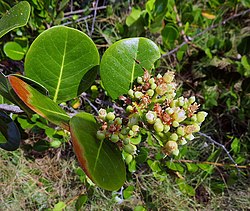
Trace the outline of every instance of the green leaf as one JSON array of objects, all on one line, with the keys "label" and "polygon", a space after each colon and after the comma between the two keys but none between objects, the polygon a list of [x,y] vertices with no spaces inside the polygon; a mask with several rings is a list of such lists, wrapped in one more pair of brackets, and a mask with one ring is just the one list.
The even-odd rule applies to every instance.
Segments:
[{"label": "green leaf", "polygon": [[186,163],[187,168],[189,172],[196,172],[198,170],[198,166],[196,164],[192,163]]},{"label": "green leaf", "polygon": [[24,57],[25,52],[24,51],[20,45],[18,43],[14,42],[7,42],[4,46],[4,52],[7,56],[13,60],[22,60]]},{"label": "green leaf", "polygon": [[231,142],[231,147],[234,153],[239,153],[240,151],[240,140],[239,139],[235,137],[233,140],[232,144]]},{"label": "green leaf", "polygon": [[250,75],[250,61],[247,57],[247,56],[244,55],[241,59],[241,64],[243,65],[244,69],[244,76],[249,77]]},{"label": "green leaf", "polygon": [[66,206],[66,203],[65,203],[61,201],[59,202],[54,206],[53,211],[62,211],[65,207],[66,209],[67,204]]},{"label": "green leaf", "polygon": [[250,53],[250,36],[246,36],[248,37],[244,37],[241,41],[237,47],[237,50],[242,56],[247,54]]},{"label": "green leaf", "polygon": [[125,167],[124,163],[122,159],[121,153],[118,148],[115,144],[107,140],[99,141],[96,137],[98,126],[94,117],[90,114],[82,112],[74,116],[70,121],[70,130],[72,138],[73,146],[75,152],[77,156],[79,162],[81,166],[90,179],[99,186],[104,189],[112,191],[117,190],[124,184],[126,176],[125,173]]},{"label": "green leaf", "polygon": [[178,178],[177,183],[180,189],[180,191],[184,193],[189,195],[190,196],[195,196],[195,189],[191,186],[186,183],[185,180],[181,179],[179,179]]},{"label": "green leaf", "polygon": [[134,187],[135,186],[128,186],[125,190],[124,188],[123,195],[124,199],[128,199],[129,198],[133,195]]},{"label": "green leaf", "polygon": [[32,110],[39,114],[41,116],[47,119],[53,123],[60,126],[65,129],[69,131],[69,117],[63,109],[62,109],[54,102],[52,100],[35,89],[16,76],[12,75],[8,76],[9,81],[13,89],[18,96],[25,104],[27,106]]},{"label": "green leaf", "polygon": [[88,200],[88,196],[86,195],[80,195],[77,200],[75,206],[76,210],[79,211],[87,201]]},{"label": "green leaf", "polygon": [[143,67],[150,71],[154,66],[155,61],[160,58],[160,52],[156,44],[150,40],[145,38],[130,38],[128,39],[120,40],[109,47],[102,57],[100,68],[101,79],[104,86],[110,96],[114,99],[116,99],[120,96],[126,93],[132,86],[133,81],[139,76],[142,76],[144,72]]},{"label": "green leaf", "polygon": [[180,163],[176,163],[169,161],[167,161],[166,164],[166,166],[170,169],[174,171],[179,171],[177,172],[183,173],[184,171],[184,169]]},{"label": "green leaf", "polygon": [[177,38],[178,38],[179,34],[178,29],[174,26],[176,25],[171,24],[167,24],[164,28],[161,33],[164,44],[169,48],[171,48]]},{"label": "green leaf", "polygon": [[30,6],[28,2],[26,1],[22,1],[10,9],[0,20],[0,38],[7,33],[12,30],[19,27],[26,25],[30,14]]},{"label": "green leaf", "polygon": [[49,29],[40,34],[32,44],[26,56],[25,63],[25,72],[26,76],[36,81],[44,86],[49,90],[50,96],[53,100],[53,101],[58,103],[72,99],[77,97],[80,83],[84,75],[91,69],[99,64],[99,53],[93,41],[85,34],[75,29],[63,26],[57,26]]},{"label": "green leaf", "polygon": [[[17,150],[20,144],[21,138],[19,130],[14,122],[8,115],[3,112],[0,111],[0,147],[6,150],[11,151]],[[7,143],[4,143],[5,142]]]},{"label": "green leaf", "polygon": [[134,211],[146,211],[146,208],[142,207],[144,206],[138,205],[134,208]]},{"label": "green leaf", "polygon": [[126,21],[126,25],[129,26],[130,26],[138,20],[141,14],[141,10],[139,9],[137,9],[133,7],[131,12],[129,16],[127,16]]}]

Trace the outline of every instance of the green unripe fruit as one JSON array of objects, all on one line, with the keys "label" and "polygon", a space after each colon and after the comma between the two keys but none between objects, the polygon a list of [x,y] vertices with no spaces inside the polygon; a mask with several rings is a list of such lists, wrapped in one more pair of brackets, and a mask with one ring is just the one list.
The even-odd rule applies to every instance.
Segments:
[{"label": "green unripe fruit", "polygon": [[173,121],[172,124],[173,127],[178,127],[179,126],[179,122],[175,121]]},{"label": "green unripe fruit", "polygon": [[135,98],[140,99],[143,95],[143,93],[139,91],[136,91],[134,94]]},{"label": "green unripe fruit", "polygon": [[134,96],[134,92],[131,88],[128,92],[128,94],[132,99]]},{"label": "green unripe fruit", "polygon": [[198,112],[197,115],[197,119],[198,123],[202,123],[205,119],[207,115],[207,112],[201,111],[202,112]]},{"label": "green unripe fruit", "polygon": [[164,130],[164,126],[161,121],[156,121],[154,124],[154,130],[157,132],[162,132]]},{"label": "green unripe fruit", "polygon": [[128,154],[125,160],[126,164],[128,164],[133,160],[133,156],[130,154]]},{"label": "green unripe fruit", "polygon": [[130,136],[134,136],[134,134],[135,134],[133,130],[129,130],[129,134]]},{"label": "green unripe fruit", "polygon": [[50,142],[50,147],[57,148],[59,148],[61,146],[62,142],[58,140],[53,140],[55,141]]},{"label": "green unripe fruit", "polygon": [[154,94],[154,90],[153,89],[149,89],[147,92],[147,93],[151,98]]},{"label": "green unripe fruit", "polygon": [[125,138],[123,134],[119,133],[119,138],[122,140],[126,139]]},{"label": "green unripe fruit", "polygon": [[115,118],[114,122],[115,124],[120,125],[122,124],[122,119],[120,117],[116,117],[118,118]]},{"label": "green unripe fruit", "polygon": [[128,134],[129,130],[129,128],[122,128],[121,133],[121,134],[126,135]]},{"label": "green unripe fruit", "polygon": [[172,133],[169,138],[171,139],[169,140],[176,141],[178,140],[178,135],[176,133]]},{"label": "green unripe fruit", "polygon": [[113,112],[109,112],[106,116],[106,119],[109,121],[113,121],[115,118],[115,114]]},{"label": "green unripe fruit", "polygon": [[119,141],[119,136],[116,134],[112,134],[110,138],[111,141],[115,143]]},{"label": "green unripe fruit", "polygon": [[101,141],[105,139],[105,132],[103,131],[97,131],[97,132],[96,136],[98,140],[102,140]]},{"label": "green unripe fruit", "polygon": [[130,105],[129,104],[126,108],[126,112],[131,113],[133,111],[133,107]]},{"label": "green unripe fruit", "polygon": [[130,142],[130,138],[125,138],[123,142],[124,145],[128,145]]},{"label": "green unripe fruit", "polygon": [[178,127],[176,132],[178,132],[176,133],[180,136],[184,136],[185,135],[185,131],[184,127]]},{"label": "green unripe fruit", "polygon": [[123,149],[128,153],[132,155],[136,153],[137,147],[135,145],[131,144],[126,144],[128,145],[125,145]]}]

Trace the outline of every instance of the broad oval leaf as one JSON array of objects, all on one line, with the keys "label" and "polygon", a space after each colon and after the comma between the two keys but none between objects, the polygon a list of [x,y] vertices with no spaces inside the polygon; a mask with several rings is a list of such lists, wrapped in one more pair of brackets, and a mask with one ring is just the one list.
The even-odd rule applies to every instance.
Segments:
[{"label": "broad oval leaf", "polygon": [[24,57],[25,53],[21,46],[18,43],[14,42],[7,42],[4,46],[4,52],[6,55],[7,56],[13,60],[22,60]]},{"label": "broad oval leaf", "polygon": [[9,76],[8,77],[9,81],[13,89],[18,96],[29,108],[37,113],[41,116],[47,119],[53,123],[60,126],[65,129],[69,131],[69,117],[63,109],[62,109],[54,102],[48,97],[42,94],[31,86],[26,83],[22,80],[15,76],[11,75]]},{"label": "broad oval leaf", "polygon": [[93,41],[85,34],[75,29],[63,26],[57,26],[49,29],[40,34],[32,44],[30,47],[25,60],[25,72],[26,76],[42,84],[49,90],[50,96],[53,100],[53,101],[58,103],[72,99],[77,96],[80,82],[84,75],[93,67],[99,65],[99,53]]},{"label": "broad oval leaf", "polygon": [[125,167],[124,163],[122,159],[121,153],[118,148],[115,144],[111,142],[106,140],[100,142],[96,137],[96,133],[98,129],[98,126],[95,119],[91,114],[82,112],[74,116],[70,121],[70,130],[72,138],[73,146],[75,152],[77,156],[79,162],[81,166],[90,179],[99,186],[104,189],[112,191],[117,190],[124,184],[126,176],[125,173]]},{"label": "broad oval leaf", "polygon": [[12,30],[19,27],[26,25],[29,18],[30,12],[30,6],[28,2],[26,1],[22,1],[10,9],[0,20],[0,38],[7,33]]},{"label": "broad oval leaf", "polygon": [[104,86],[110,96],[115,99],[124,94],[130,89],[135,78],[139,76],[143,75],[144,71],[143,68],[144,68],[150,71],[153,67],[156,60],[160,59],[160,52],[156,44],[150,40],[145,38],[129,38],[117,42],[110,46],[104,54],[101,62],[100,69],[101,79]]},{"label": "broad oval leaf", "polygon": [[[1,140],[0,141],[0,147],[6,150],[11,151],[18,149],[21,139],[20,133],[18,128],[14,122],[8,115],[3,112],[0,111],[0,139],[3,139]],[[4,141],[8,141],[5,143],[1,143],[4,138]]]}]

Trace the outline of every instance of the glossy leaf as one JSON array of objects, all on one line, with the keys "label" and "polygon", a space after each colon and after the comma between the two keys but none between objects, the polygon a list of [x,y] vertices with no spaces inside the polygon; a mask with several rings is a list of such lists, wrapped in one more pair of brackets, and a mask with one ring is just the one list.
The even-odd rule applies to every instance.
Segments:
[{"label": "glossy leaf", "polygon": [[99,64],[99,54],[95,45],[91,39],[84,33],[72,28],[61,26],[57,26],[49,29],[40,34],[30,47],[25,60],[25,75],[41,84],[47,88],[53,101],[58,103],[72,99],[78,95],[79,85],[84,75],[92,68]]},{"label": "glossy leaf", "polygon": [[[3,112],[0,111],[0,147],[6,150],[11,151],[17,150],[20,144],[21,138],[19,130],[14,122],[8,115]],[[7,143],[4,143],[5,142]]]},{"label": "glossy leaf", "polygon": [[122,159],[121,153],[115,144],[110,142],[106,140],[102,141],[97,140],[96,135],[98,128],[97,124],[94,117],[90,114],[86,113],[79,113],[70,120],[70,130],[72,138],[73,143],[73,147],[76,154],[79,162],[81,166],[90,179],[99,186],[104,189],[109,190],[117,190],[124,184],[125,180],[125,167],[124,163]]},{"label": "glossy leaf", "polygon": [[26,83],[22,80],[15,76],[12,75],[8,76],[9,81],[13,89],[18,96],[29,108],[37,113],[41,116],[47,119],[53,123],[60,126],[65,129],[69,130],[69,126],[68,123],[70,118],[69,117],[63,109],[62,109],[54,102],[48,97],[42,94],[31,86]]},{"label": "glossy leaf", "polygon": [[25,52],[24,51],[20,45],[18,43],[14,42],[7,42],[4,46],[4,52],[6,55],[7,56],[13,60],[22,60],[24,57]]},{"label": "glossy leaf", "polygon": [[22,1],[10,9],[0,20],[0,38],[7,33],[12,30],[19,27],[26,25],[30,14],[30,6],[28,2],[26,1]]},{"label": "glossy leaf", "polygon": [[110,96],[115,99],[124,94],[131,88],[133,82],[138,76],[142,76],[144,72],[143,67],[150,71],[153,67],[156,60],[160,58],[160,53],[158,48],[156,44],[150,40],[145,38],[129,38],[117,42],[109,47],[107,51],[103,55],[101,63],[100,68],[101,79],[105,88]]},{"label": "glossy leaf", "polygon": [[162,29],[161,35],[162,33],[162,38],[165,45],[169,48],[173,45],[174,41],[178,38],[179,34],[178,29],[172,24],[167,24],[163,30]]}]

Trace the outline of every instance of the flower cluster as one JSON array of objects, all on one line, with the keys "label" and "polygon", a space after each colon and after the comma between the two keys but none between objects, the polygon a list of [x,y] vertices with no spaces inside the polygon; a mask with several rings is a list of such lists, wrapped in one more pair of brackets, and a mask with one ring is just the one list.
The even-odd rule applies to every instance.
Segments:
[{"label": "flower cluster", "polygon": [[143,76],[137,78],[137,83],[133,88],[129,90],[127,96],[121,96],[120,99],[123,100],[126,105],[127,117],[125,118],[116,117],[112,111],[107,113],[105,109],[100,109],[98,118],[102,125],[97,134],[98,139],[102,140],[106,138],[118,144],[126,153],[126,161],[128,164],[136,153],[137,146],[135,145],[141,143],[141,131],[144,130],[150,131],[158,141],[159,145],[166,155],[178,155],[179,152],[178,145],[182,145],[194,139],[194,133],[199,131],[201,123],[205,120],[207,113],[202,111],[197,112],[199,106],[195,101],[195,97],[185,98],[182,96],[176,99],[176,89],[177,85],[174,81],[174,72],[168,71],[163,76],[159,74],[155,77],[152,77],[146,69]]}]

